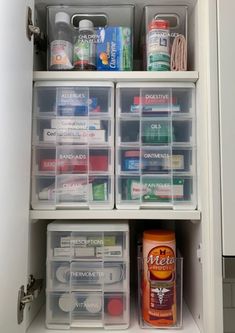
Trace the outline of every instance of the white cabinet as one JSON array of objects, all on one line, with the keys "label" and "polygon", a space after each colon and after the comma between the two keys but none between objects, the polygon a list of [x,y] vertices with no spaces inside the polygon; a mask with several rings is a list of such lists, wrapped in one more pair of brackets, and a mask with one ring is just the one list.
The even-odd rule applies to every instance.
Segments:
[{"label": "white cabinet", "polygon": [[[34,274],[36,278],[44,277],[46,257],[45,250],[46,224],[55,219],[97,219],[97,224],[99,220],[116,219],[129,219],[131,242],[132,285],[131,295],[136,296],[136,289],[134,283],[136,237],[141,228],[150,225],[156,227],[160,224],[176,228],[179,246],[184,257],[184,296],[185,304],[182,333],[222,333],[222,292],[220,214],[220,205],[218,121],[217,74],[216,37],[216,3],[212,0],[179,0],[179,4],[189,5],[189,55],[191,71],[182,73],[135,72],[115,73],[91,72],[87,73],[69,72],[39,72],[44,68],[39,55],[34,55],[34,80],[88,81],[92,80],[118,82],[122,81],[169,82],[196,82],[197,162],[197,172],[198,203],[197,210],[182,211],[164,210],[152,210],[68,211],[30,211],[30,179],[33,61],[33,42],[28,41],[25,33],[26,5],[30,5],[34,9],[38,24],[45,29],[45,5],[50,4],[59,4],[61,1],[36,1],[35,8],[33,1],[11,0],[3,4],[0,26],[3,47],[0,56],[2,66],[1,73],[1,150],[2,154],[1,169],[1,253],[1,271],[0,275],[2,296],[0,311],[0,331],[7,333],[50,333],[45,327],[44,310],[39,311],[45,301],[44,291],[31,305],[27,305],[24,311],[24,321],[17,325],[17,303],[18,291],[22,285],[26,286],[28,274]],[[132,303],[131,327],[126,332],[146,332],[139,328],[135,307]],[[142,6],[154,4],[152,0],[137,1],[135,22],[141,22]],[[93,1],[80,0],[80,4],[92,4]],[[163,3],[169,5],[176,3],[172,0],[168,0]],[[136,36],[138,36],[140,25],[136,24]],[[103,0],[102,5],[107,5],[111,1]],[[118,4],[134,2],[121,0]],[[94,329],[86,332],[95,332]]]},{"label": "white cabinet", "polygon": [[220,134],[221,156],[221,180],[222,214],[223,249],[223,255],[228,256],[235,256],[235,245],[233,236],[235,231],[235,227],[233,217],[233,210],[235,203],[235,183],[233,173],[235,165],[235,158],[231,145],[233,145],[234,137],[234,122],[235,118],[234,113],[234,105],[233,96],[235,92],[233,77],[233,63],[235,55],[234,36],[232,32],[233,30],[233,15],[235,8],[235,2],[228,0],[218,2],[218,37],[219,59],[219,81],[220,85],[219,89],[220,103]]}]

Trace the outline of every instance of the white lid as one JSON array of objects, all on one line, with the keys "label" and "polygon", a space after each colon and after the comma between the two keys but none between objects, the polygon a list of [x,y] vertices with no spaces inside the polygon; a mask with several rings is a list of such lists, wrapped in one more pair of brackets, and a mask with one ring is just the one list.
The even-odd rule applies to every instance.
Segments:
[{"label": "white lid", "polygon": [[47,230],[50,231],[60,231],[75,232],[79,231],[92,232],[117,231],[115,232],[122,231],[128,232],[129,230],[128,221],[122,220],[107,220],[106,223],[99,223],[99,221],[95,220],[87,220],[86,222],[78,221],[69,222],[64,220],[59,220],[61,221],[56,221],[49,224],[48,223]]},{"label": "white lid", "polygon": [[57,12],[55,16],[55,23],[62,22],[63,22],[69,25],[70,23],[70,16],[65,12]]},{"label": "white lid", "polygon": [[79,23],[79,30],[93,30],[94,26],[92,21],[85,19],[83,21],[82,19]]}]

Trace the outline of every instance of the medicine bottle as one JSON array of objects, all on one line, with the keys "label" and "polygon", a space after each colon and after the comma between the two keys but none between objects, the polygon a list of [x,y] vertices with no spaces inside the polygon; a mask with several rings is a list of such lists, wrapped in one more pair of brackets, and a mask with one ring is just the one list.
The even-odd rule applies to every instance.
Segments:
[{"label": "medicine bottle", "polygon": [[96,50],[95,46],[96,36],[93,24],[93,22],[89,20],[84,19],[79,22],[79,29],[74,46],[73,57],[73,62],[75,71],[76,70],[96,70]]},{"label": "medicine bottle", "polygon": [[54,29],[52,29],[52,33],[50,37],[51,41],[49,47],[49,70],[71,70],[73,66],[72,65],[73,43],[73,34],[72,29],[70,25],[70,18],[68,14],[64,12],[58,12],[55,16],[55,22]]}]

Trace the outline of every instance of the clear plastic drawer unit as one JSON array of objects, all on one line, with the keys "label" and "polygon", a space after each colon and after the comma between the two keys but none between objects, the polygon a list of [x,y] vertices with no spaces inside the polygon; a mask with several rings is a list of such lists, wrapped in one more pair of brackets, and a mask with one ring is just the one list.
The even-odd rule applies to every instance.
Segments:
[{"label": "clear plastic drawer unit", "polygon": [[52,223],[48,225],[47,260],[47,287],[46,291],[47,299],[46,324],[48,328],[58,328],[63,329],[77,327],[103,327],[107,329],[123,329],[129,327],[129,231],[127,223],[104,224],[84,223],[62,223]]},{"label": "clear plastic drawer unit", "polygon": [[35,84],[34,93],[33,134],[32,190],[32,208],[37,209],[78,208],[98,209],[103,208],[113,208],[113,183],[114,167],[113,156],[114,152],[113,115],[114,111],[113,100],[113,83],[78,82],[42,82]]},{"label": "clear plastic drawer unit", "polygon": [[158,208],[191,209],[196,208],[196,184],[195,180],[196,170],[195,102],[194,84],[162,83],[145,83],[141,84],[129,83],[119,83],[117,87],[116,116],[116,202],[117,208]]}]

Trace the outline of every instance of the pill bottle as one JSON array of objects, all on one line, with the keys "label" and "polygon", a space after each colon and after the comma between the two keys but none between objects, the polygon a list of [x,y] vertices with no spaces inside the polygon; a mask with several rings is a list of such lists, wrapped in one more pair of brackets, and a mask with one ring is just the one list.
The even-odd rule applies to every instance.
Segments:
[{"label": "pill bottle", "polygon": [[165,327],[174,326],[176,323],[176,248],[175,235],[174,231],[164,230],[152,230],[148,231],[145,231],[143,237],[143,260],[142,303],[142,312],[143,320],[149,325],[157,327]]},{"label": "pill bottle", "polygon": [[147,50],[147,71],[170,71],[170,41],[169,22],[165,20],[157,20],[153,19],[148,27],[148,30],[146,38]]}]

